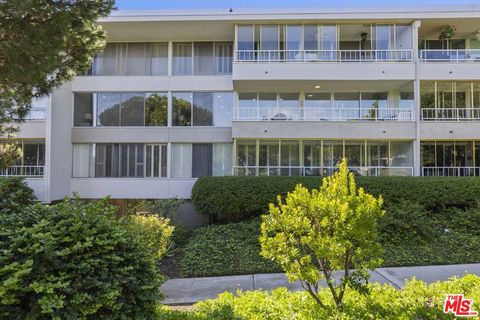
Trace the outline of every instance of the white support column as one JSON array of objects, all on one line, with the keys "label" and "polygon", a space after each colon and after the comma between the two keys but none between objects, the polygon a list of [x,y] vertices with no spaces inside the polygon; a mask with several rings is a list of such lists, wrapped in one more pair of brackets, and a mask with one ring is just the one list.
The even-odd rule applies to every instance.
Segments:
[{"label": "white support column", "polygon": [[172,159],[172,143],[167,143],[167,177],[169,180],[172,176],[172,164],[173,166]]},{"label": "white support column", "polygon": [[168,91],[167,94],[167,126],[170,127],[172,126],[173,110],[173,102],[172,91]]},{"label": "white support column", "polygon": [[168,43],[168,55],[167,59],[168,63],[168,76],[170,77],[172,76],[173,64],[173,43],[174,42],[170,41]]},{"label": "white support column", "polygon": [[415,20],[412,25],[412,45],[414,57],[415,67],[414,94],[415,107],[414,111],[415,115],[415,139],[413,142],[413,154],[414,176],[421,176],[421,163],[420,140],[421,120],[420,97],[420,89],[419,66],[420,62],[419,58],[418,41],[418,33],[421,22],[420,20]]}]

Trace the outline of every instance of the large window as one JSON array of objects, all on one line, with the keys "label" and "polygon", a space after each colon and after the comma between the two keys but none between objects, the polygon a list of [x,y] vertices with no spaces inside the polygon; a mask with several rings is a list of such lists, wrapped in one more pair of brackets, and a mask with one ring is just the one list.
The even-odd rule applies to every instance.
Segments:
[{"label": "large window", "polygon": [[199,144],[172,144],[172,177],[177,178],[195,178],[203,176],[226,176],[231,175],[232,165],[232,144],[219,144],[201,143]]},{"label": "large window", "polygon": [[172,126],[231,126],[233,97],[231,92],[175,92],[173,95],[173,107]]},{"label": "large window", "polygon": [[96,144],[95,165],[95,177],[144,177],[144,144]]},{"label": "large window", "polygon": [[137,144],[98,143],[100,144],[73,144],[73,177],[83,178],[90,177],[102,177],[115,178],[119,177],[130,178],[141,178],[146,177],[150,178],[167,176],[167,144],[148,144],[150,145]]},{"label": "large window", "polygon": [[314,176],[332,174],[345,157],[353,173],[360,175],[413,175],[413,145],[411,141],[334,140],[260,140],[237,140],[235,175],[276,175],[293,176],[297,175]]},{"label": "large window", "polygon": [[233,44],[225,42],[189,42],[185,43],[173,43],[173,75],[206,75],[227,74],[231,74],[232,70],[233,54]]},{"label": "large window", "polygon": [[139,43],[111,43],[107,44],[102,54],[96,57],[91,70],[91,74],[101,76],[106,76],[135,75],[139,76],[144,75],[168,75],[168,43]]},{"label": "large window", "polygon": [[[87,126],[167,126],[168,112],[168,100],[167,93],[129,93],[116,92],[112,93],[74,93],[74,126],[78,127]],[[96,116],[94,113],[93,106],[95,100],[96,102]]]},{"label": "large window", "polygon": [[97,110],[98,115],[97,120],[97,126],[144,126],[144,116],[145,94],[141,93],[98,93]]}]

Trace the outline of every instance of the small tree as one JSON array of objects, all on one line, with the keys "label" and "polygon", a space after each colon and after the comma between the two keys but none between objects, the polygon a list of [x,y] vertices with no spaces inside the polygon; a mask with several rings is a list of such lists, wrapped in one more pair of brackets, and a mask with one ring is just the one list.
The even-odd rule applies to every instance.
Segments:
[{"label": "small tree", "polygon": [[[342,310],[342,302],[346,289],[350,287],[359,290],[364,290],[369,277],[368,271],[379,266],[382,261],[380,257],[382,249],[377,241],[377,219],[383,215],[381,198],[376,199],[361,188],[357,189],[353,174],[349,172],[344,158],[338,171],[332,176],[324,179],[320,189],[310,191],[300,185],[296,186],[295,190],[287,195],[284,203],[278,196],[278,205],[269,204],[269,214],[262,217],[261,234],[260,238],[262,255],[275,261],[284,269],[290,281],[300,280],[303,287],[321,307],[326,307],[319,294],[320,280],[325,279],[337,308]],[[333,271],[343,271],[343,275],[337,281],[333,277]]]}]

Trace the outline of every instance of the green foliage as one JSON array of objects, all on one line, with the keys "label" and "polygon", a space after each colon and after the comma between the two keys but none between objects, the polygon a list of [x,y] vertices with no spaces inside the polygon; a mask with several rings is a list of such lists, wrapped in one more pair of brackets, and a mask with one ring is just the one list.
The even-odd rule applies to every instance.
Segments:
[{"label": "green foliage", "polygon": [[128,214],[134,214],[153,215],[158,217],[162,217],[171,219],[177,210],[183,202],[183,200],[175,198],[168,199],[146,200],[128,200],[127,211]]},{"label": "green foliage", "polygon": [[15,163],[21,155],[22,154],[20,145],[16,142],[11,142],[13,143],[0,143],[0,170],[8,168],[10,166],[14,165]]},{"label": "green foliage", "polygon": [[101,202],[84,202],[75,199],[71,201],[66,200],[58,205],[47,206],[37,205],[25,207],[13,214],[0,214],[0,307],[0,319],[145,319],[152,318],[155,312],[157,302],[161,297],[159,287],[163,280],[157,271],[154,258],[137,233],[131,232],[126,220],[114,218],[116,208]]},{"label": "green foliage", "polygon": [[199,228],[194,230],[186,247],[184,255],[181,262],[181,271],[184,276],[189,277],[214,276],[257,273],[279,272],[280,270],[277,265],[272,262],[265,259],[260,256],[260,245],[258,240],[260,227],[260,221],[257,219],[241,223],[222,225],[215,225]]},{"label": "green foliage", "polygon": [[114,5],[114,0],[99,0],[79,1],[63,0],[49,1],[45,0],[31,1],[20,1],[0,1],[0,36],[1,40],[0,53],[1,60],[0,67],[0,136],[10,137],[18,131],[17,123],[22,121],[30,109],[33,98],[49,94],[52,89],[71,79],[77,74],[83,74],[90,66],[94,55],[102,50],[105,43],[105,35],[101,27],[95,23],[99,17],[108,16]]},{"label": "green foliage", "polygon": [[[325,305],[318,293],[320,281],[325,278],[337,307],[343,308],[342,302],[346,288],[364,289],[363,282],[369,278],[368,270],[372,270],[381,265],[381,248],[377,240],[377,219],[383,215],[381,198],[377,199],[356,186],[353,173],[349,172],[344,158],[337,173],[324,179],[320,189],[311,191],[300,185],[287,195],[284,202],[278,196],[278,206],[270,203],[269,214],[262,216],[260,244],[262,255],[275,261],[282,267],[290,281],[300,280],[303,286],[320,306]],[[339,281],[334,281],[331,274],[335,271],[344,271]]]},{"label": "green foliage", "polygon": [[22,178],[14,177],[8,177],[4,178],[0,178],[0,212],[6,213],[19,210],[21,206],[32,204],[36,199],[34,192],[27,184]]},{"label": "green foliage", "polygon": [[160,95],[155,93],[148,96],[145,101],[145,126],[167,126],[167,118],[168,120],[167,114],[168,110],[167,109],[168,99],[166,95]]},{"label": "green foliage", "polygon": [[[443,314],[443,302],[447,293],[464,293],[466,297],[475,299],[473,309],[480,310],[480,277],[473,275],[468,275],[461,278],[456,278],[443,282],[438,282],[428,285],[421,281],[415,280],[408,282],[403,290],[397,290],[389,285],[368,284],[369,295],[363,295],[354,290],[347,290],[344,300],[344,310],[339,310],[334,307],[334,301],[330,299],[328,289],[321,290],[319,294],[326,303],[325,309],[320,307],[310,298],[306,292],[291,292],[284,288],[275,289],[271,292],[257,291],[238,292],[236,297],[233,293],[223,293],[217,299],[199,303],[197,311],[191,313],[191,319],[227,320],[254,319],[276,320],[291,319],[313,320],[320,319],[375,319],[398,320],[425,319],[454,319],[453,314],[447,315]],[[176,319],[171,317],[166,319]]]},{"label": "green foliage", "polygon": [[[268,210],[268,204],[276,201],[277,195],[285,196],[289,192],[293,191],[297,184],[301,184],[308,189],[317,188],[321,181],[321,177],[202,177],[197,180],[192,191],[192,199],[196,209],[202,212],[219,218],[224,217],[229,221],[238,221],[263,214]],[[426,210],[436,212],[448,208],[457,208],[462,209],[474,207],[480,198],[480,179],[473,177],[460,178],[456,177],[356,177],[357,185],[376,197],[382,196],[387,207],[405,201],[421,204]]]},{"label": "green foliage", "polygon": [[171,243],[171,238],[174,227],[171,226],[169,220],[164,218],[158,218],[154,216],[131,215],[124,218],[127,226],[133,234],[135,234],[156,259],[159,260],[164,256]]},{"label": "green foliage", "polygon": [[443,232],[438,225],[435,224],[435,215],[428,211],[420,204],[413,202],[404,201],[388,207],[384,216],[380,221],[381,237],[383,241],[400,244],[413,241],[425,242],[429,242],[433,240]]}]

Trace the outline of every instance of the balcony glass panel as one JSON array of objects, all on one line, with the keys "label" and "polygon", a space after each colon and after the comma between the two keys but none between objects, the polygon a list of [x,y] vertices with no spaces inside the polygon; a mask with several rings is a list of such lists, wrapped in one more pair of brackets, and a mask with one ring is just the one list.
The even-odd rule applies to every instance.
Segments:
[{"label": "balcony glass panel", "polygon": [[145,126],[167,126],[168,120],[168,98],[167,93],[147,93],[145,101]]},{"label": "balcony glass panel", "polygon": [[100,126],[120,126],[120,108],[122,101],[122,93],[99,93],[97,103],[97,114],[98,112],[97,125]]},{"label": "balcony glass panel", "polygon": [[259,150],[259,175],[270,175],[272,176],[281,174],[278,167],[280,163],[279,159],[280,157],[279,150],[279,141],[271,141],[266,140],[260,141]]},{"label": "balcony glass panel", "polygon": [[408,49],[412,49],[412,33],[411,26],[407,25],[395,25],[395,39],[396,43],[395,48],[398,49],[403,50]]},{"label": "balcony glass panel", "polygon": [[215,65],[214,46],[213,42],[194,42],[194,75],[208,75],[215,74]]},{"label": "balcony glass panel", "polygon": [[238,140],[237,143],[237,155],[236,164],[238,167],[235,173],[237,175],[243,176],[250,175],[256,175],[256,168],[255,170],[256,162],[256,140]]},{"label": "balcony glass panel", "polygon": [[209,92],[193,92],[193,126],[213,126],[213,93]]},{"label": "balcony glass panel", "polygon": [[324,166],[329,167],[336,167],[340,164],[343,157],[343,142],[344,141],[341,140],[337,141],[324,141],[323,144],[323,162]]},{"label": "balcony glass panel", "polygon": [[176,92],[172,94],[172,110],[173,108],[172,117],[172,126],[190,126],[192,123],[191,118],[192,120],[192,102],[193,94],[189,92],[188,93],[180,92]]},{"label": "balcony glass panel", "polygon": [[301,175],[303,171],[299,168],[300,164],[300,145],[299,141],[282,140],[280,143],[281,147],[280,146],[281,166],[282,166],[280,174],[284,176],[292,176]]},{"label": "balcony glass panel", "polygon": [[126,93],[122,95],[121,112],[120,111],[121,122],[121,126],[144,126],[145,93]]},{"label": "balcony glass panel", "polygon": [[173,75],[192,75],[192,43],[173,43]]},{"label": "balcony glass panel", "polygon": [[215,92],[213,100],[213,125],[216,126],[230,127],[232,122],[232,114],[233,94],[230,92]]},{"label": "balcony glass panel", "polygon": [[93,125],[93,93],[74,93],[74,126],[79,127],[88,127]]},{"label": "balcony glass panel", "polygon": [[370,142],[370,140],[367,144],[367,150],[368,166],[379,167],[384,167],[389,166],[389,145],[388,141],[380,141],[376,142],[374,141]]}]

